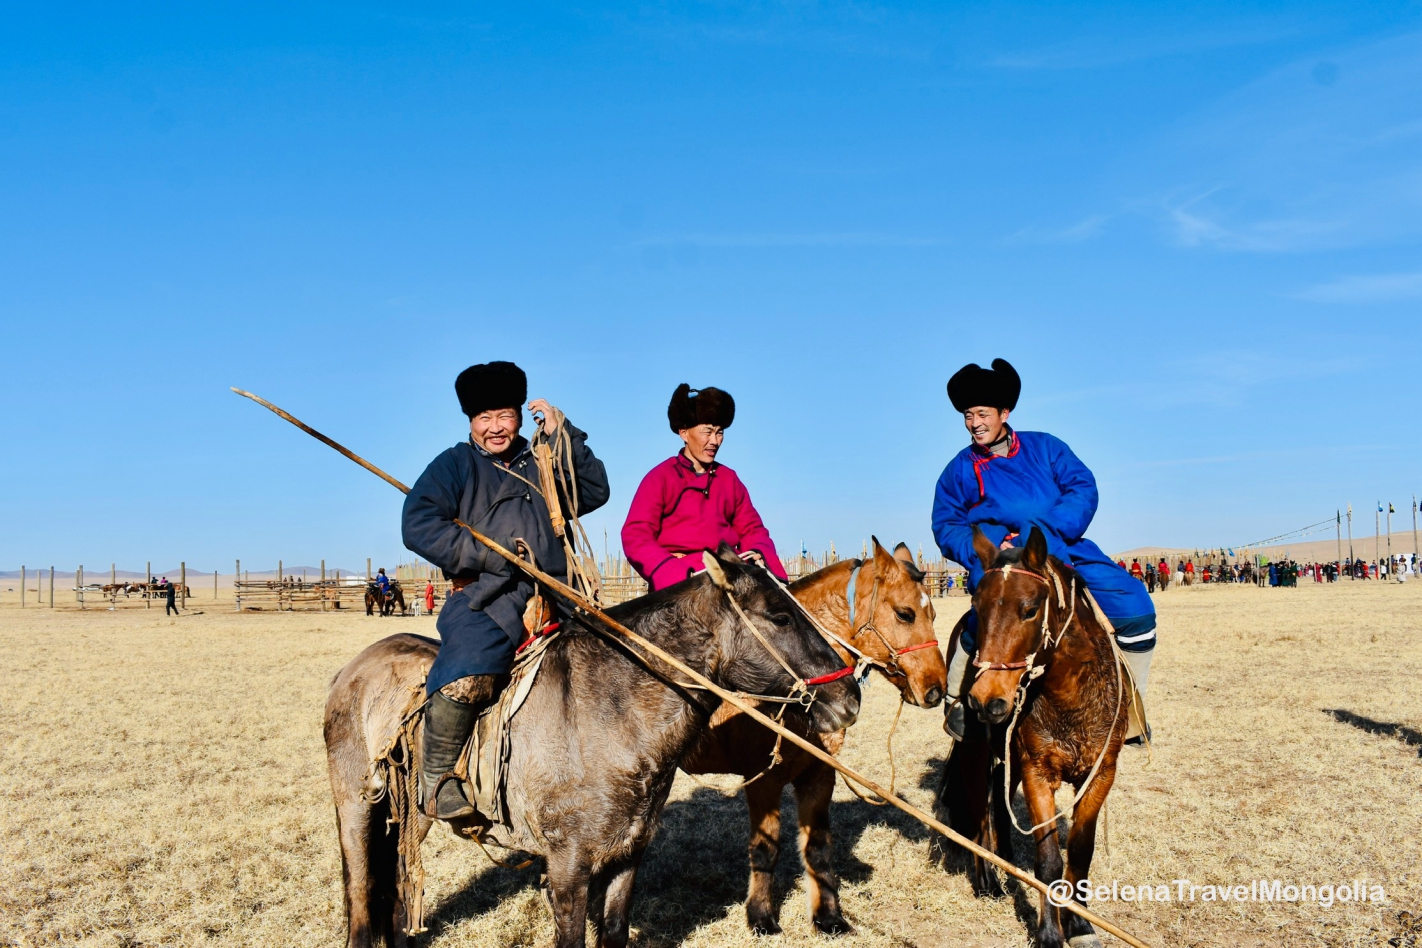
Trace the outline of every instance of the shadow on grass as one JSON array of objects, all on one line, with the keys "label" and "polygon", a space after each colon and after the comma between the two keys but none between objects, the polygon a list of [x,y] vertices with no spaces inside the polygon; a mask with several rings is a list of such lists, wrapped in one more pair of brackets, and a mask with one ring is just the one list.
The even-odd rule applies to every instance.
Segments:
[{"label": "shadow on grass", "polygon": [[1402,724],[1383,722],[1342,709],[1320,709],[1325,713],[1330,715],[1341,723],[1349,724],[1368,733],[1396,738],[1409,746],[1418,747],[1418,756],[1422,758],[1422,732]]},{"label": "shadow on grass", "polygon": [[[743,793],[730,795],[702,786],[685,799],[668,803],[639,872],[631,921],[644,948],[672,948],[702,927],[734,914],[742,925],[749,873],[747,848],[750,827]],[[923,842],[935,835],[926,826],[891,805],[875,806],[857,799],[833,803],[831,813],[836,870],[842,881],[861,885],[889,867],[870,864],[853,855],[860,841],[872,827],[887,826],[906,842]],[[541,861],[523,871],[493,867],[436,905],[426,921],[432,937],[463,920],[488,913],[509,897],[539,885]],[[780,853],[775,875],[774,906],[782,925],[802,923],[806,907],[784,905],[802,872],[793,788],[787,786],[782,802]],[[1018,916],[1029,931],[1035,928],[1037,915],[1034,893],[1021,886],[1007,886]],[[1030,838],[1014,834],[1014,863],[1031,873],[1036,849]],[[970,871],[971,857],[955,845],[948,844],[943,862],[947,871]],[[936,790],[944,761],[934,757],[927,762],[916,783],[922,789]],[[1028,826],[1026,808],[1019,794],[1015,804],[1019,822]]]}]

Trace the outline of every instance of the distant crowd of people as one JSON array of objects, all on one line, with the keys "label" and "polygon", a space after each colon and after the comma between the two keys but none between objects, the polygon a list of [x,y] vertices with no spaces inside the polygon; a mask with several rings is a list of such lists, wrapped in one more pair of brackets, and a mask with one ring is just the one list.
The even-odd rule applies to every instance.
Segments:
[{"label": "distant crowd of people", "polygon": [[1143,583],[1150,592],[1167,589],[1170,585],[1192,585],[1196,583],[1244,583],[1275,587],[1297,587],[1300,578],[1319,583],[1337,582],[1340,577],[1404,582],[1418,574],[1417,554],[1396,554],[1373,561],[1349,558],[1340,561],[1300,563],[1292,559],[1264,561],[1257,564],[1248,560],[1230,562],[1224,557],[1203,559],[1198,568],[1193,557],[1180,557],[1173,565],[1163,557],[1157,562],[1142,563],[1135,557],[1129,565],[1121,558],[1117,564]]}]

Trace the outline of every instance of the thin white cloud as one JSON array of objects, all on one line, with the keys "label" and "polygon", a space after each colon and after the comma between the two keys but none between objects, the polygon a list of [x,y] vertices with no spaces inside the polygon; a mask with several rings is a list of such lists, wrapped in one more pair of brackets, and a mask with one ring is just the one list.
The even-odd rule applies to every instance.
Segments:
[{"label": "thin white cloud", "polygon": [[1105,68],[1165,57],[1243,46],[1273,43],[1297,37],[1302,31],[1296,21],[1282,18],[1272,22],[1264,21],[1252,28],[1228,30],[1182,30],[1162,36],[1141,32],[1130,34],[1117,32],[1113,35],[1102,34],[1082,37],[1058,44],[997,55],[984,62],[986,67],[1013,70],[1037,70],[1054,71]]},{"label": "thin white cloud", "polygon": [[1072,225],[1058,228],[1043,227],[1035,225],[1022,228],[1005,239],[1004,243],[1015,244],[1078,244],[1094,238],[1100,234],[1109,218],[1104,215],[1091,215]]},{"label": "thin white cloud", "polygon": [[1229,226],[1219,219],[1224,216],[1201,207],[1207,197],[1222,189],[1216,188],[1183,203],[1174,205],[1167,204],[1165,209],[1177,243],[1186,247],[1212,247],[1219,250],[1270,253],[1299,251],[1323,246],[1338,229],[1338,225],[1331,222],[1297,219],[1254,220],[1242,225]]},{"label": "thin white cloud", "polygon": [[785,233],[713,234],[699,233],[651,238],[638,242],[638,246],[685,246],[737,248],[815,247],[881,246],[888,247],[924,247],[939,244],[937,239],[871,232],[827,232],[823,233]]},{"label": "thin white cloud", "polygon": [[1422,298],[1422,272],[1343,277],[1336,280],[1315,285],[1295,294],[1297,298],[1315,302],[1339,304],[1356,304],[1397,301]]}]

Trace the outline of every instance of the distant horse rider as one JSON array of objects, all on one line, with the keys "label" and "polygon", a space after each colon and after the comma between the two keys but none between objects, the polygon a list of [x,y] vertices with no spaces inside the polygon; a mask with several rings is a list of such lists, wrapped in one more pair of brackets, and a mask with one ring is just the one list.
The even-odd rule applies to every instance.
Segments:
[{"label": "distant horse rider", "polygon": [[656,465],[640,482],[621,532],[624,553],[637,572],[646,579],[654,591],[684,580],[703,568],[700,553],[727,542],[744,560],[759,563],[783,581],[788,579],[770,535],[736,472],[716,461],[726,433],[735,416],[735,402],[729,394],[712,386],[695,391],[683,382],[673,393],[667,412],[670,428],[683,440],[683,447],[676,455]]},{"label": "distant horse rider", "polygon": [[[566,581],[569,569],[562,542],[554,533],[529,442],[519,434],[528,387],[525,372],[511,362],[498,361],[469,367],[458,376],[455,387],[461,408],[469,420],[469,440],[441,453],[416,481],[404,505],[402,531],[404,545],[444,571],[454,587],[435,625],[443,641],[425,682],[429,701],[425,711],[420,780],[420,805],[427,815],[448,821],[475,813],[458,780],[446,779],[454,770],[480,710],[493,702],[506,682],[518,646],[525,637],[524,612],[534,591],[529,579],[455,523],[460,520],[509,550],[515,549],[515,537],[526,543],[540,569]],[[529,411],[543,413],[543,431],[551,436],[563,425],[570,439],[576,502],[559,488],[559,503],[566,514],[582,516],[604,505],[610,495],[605,469],[586,444],[587,436],[542,398],[528,403]]]},{"label": "distant horse rider", "polygon": [[1139,581],[1144,582],[1144,572],[1138,558],[1133,558],[1129,570],[1130,574]]},{"label": "distant horse rider", "polygon": [[390,590],[390,580],[383,567],[378,569],[377,575],[375,581],[379,588],[380,598],[382,603],[388,598]]},{"label": "distant horse rider", "polygon": [[161,584],[165,592],[165,616],[169,614],[179,615],[180,611],[176,605],[176,589],[174,584],[169,583],[164,576]]},{"label": "distant horse rider", "polygon": [[[1084,535],[1097,510],[1098,494],[1094,476],[1063,441],[1043,432],[1016,432],[1007,421],[1020,396],[1021,380],[1014,368],[1003,359],[995,359],[990,370],[971,363],[955,373],[947,384],[949,400],[962,415],[972,442],[950,461],[937,482],[932,519],[934,534],[943,555],[968,567],[970,593],[982,579],[984,569],[973,548],[973,527],[978,526],[990,541],[1004,549],[1025,544],[1034,526],[1046,537],[1049,552],[1075,569],[1109,620],[1143,698],[1155,642],[1156,613],[1148,591]],[[977,647],[977,616],[970,610],[965,630],[950,660],[944,728],[956,741],[964,738],[967,718],[960,697],[969,662]]]}]

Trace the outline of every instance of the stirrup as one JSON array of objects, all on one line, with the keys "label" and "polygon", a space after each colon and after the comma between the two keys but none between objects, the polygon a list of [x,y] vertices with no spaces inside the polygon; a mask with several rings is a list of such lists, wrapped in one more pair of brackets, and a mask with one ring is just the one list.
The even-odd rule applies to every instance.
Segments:
[{"label": "stirrup", "polygon": [[[458,776],[452,772],[447,772],[436,779],[433,787],[421,808],[428,818],[447,821],[461,819],[478,813],[477,809],[468,800],[459,784]],[[439,809],[440,797],[446,783],[455,780],[457,794],[463,805],[456,812],[441,813]]]}]

